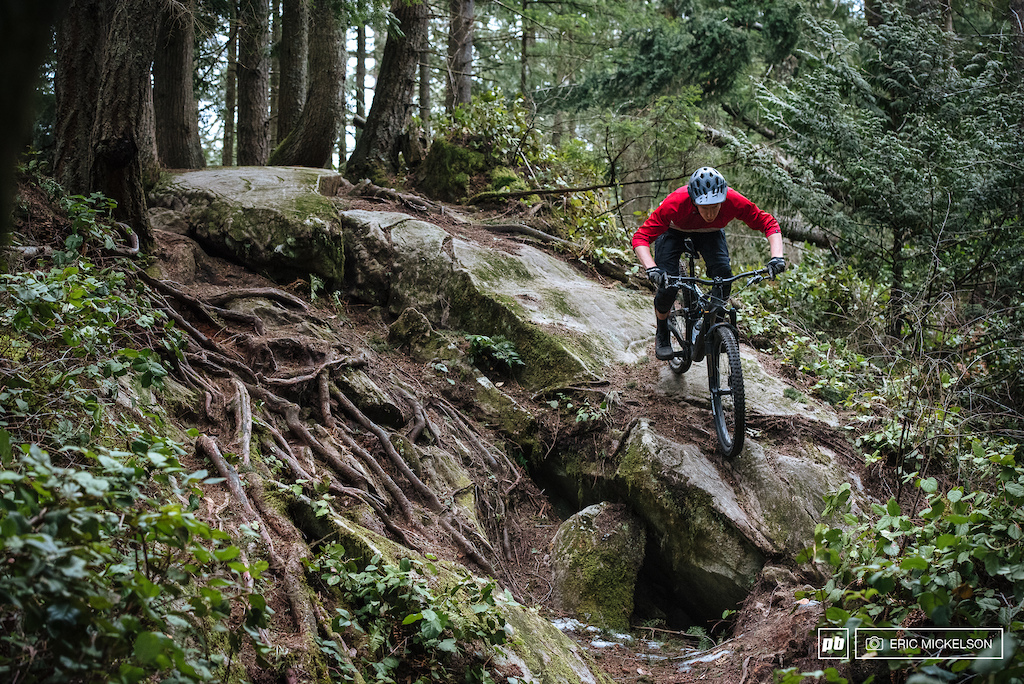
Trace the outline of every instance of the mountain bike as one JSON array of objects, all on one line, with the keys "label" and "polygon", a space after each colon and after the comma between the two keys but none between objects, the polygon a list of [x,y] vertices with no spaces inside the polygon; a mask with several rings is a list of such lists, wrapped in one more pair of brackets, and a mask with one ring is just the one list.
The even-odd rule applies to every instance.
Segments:
[{"label": "mountain bike", "polygon": [[745,428],[745,396],[737,327],[737,311],[735,307],[727,308],[727,301],[716,294],[724,285],[747,278],[746,287],[769,278],[768,268],[738,274],[725,278],[702,279],[695,276],[695,252],[690,245],[685,253],[688,257],[688,275],[666,276],[665,287],[679,287],[675,304],[668,317],[668,327],[679,347],[668,363],[672,372],[678,375],[687,371],[693,363],[706,358],[712,413],[720,451],[728,458],[734,458],[743,449]]}]

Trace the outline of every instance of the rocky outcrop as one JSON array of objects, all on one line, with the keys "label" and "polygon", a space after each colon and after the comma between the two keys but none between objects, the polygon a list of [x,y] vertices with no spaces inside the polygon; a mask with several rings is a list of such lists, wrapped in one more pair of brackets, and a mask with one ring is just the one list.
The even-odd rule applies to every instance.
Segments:
[{"label": "rocky outcrop", "polygon": [[[235,260],[282,277],[313,274],[356,299],[377,306],[393,326],[393,342],[474,383],[477,415],[519,445],[536,441],[537,422],[523,406],[461,360],[442,331],[503,336],[513,342],[525,365],[515,378],[531,392],[606,378],[610,368],[646,363],[652,331],[649,293],[595,282],[555,256],[527,244],[507,244],[501,251],[404,214],[350,210],[315,193],[330,173],[303,169],[228,169],[177,174],[161,187],[161,221],[186,230],[210,249],[231,253]],[[533,461],[537,473],[555,482],[578,509],[601,500],[623,504],[640,516],[649,536],[644,566],[664,579],[675,600],[696,618],[717,618],[743,600],[767,559],[792,555],[808,544],[823,506],[822,495],[848,478],[824,445],[789,443],[785,453],[751,436],[743,453],[729,464],[693,445],[666,438],[653,423],[641,421],[624,438],[614,456],[552,450]],[[839,423],[834,410],[800,396],[768,372],[751,349],[743,352],[749,410],[765,416],[791,416],[832,428]],[[663,374],[655,390],[666,398],[701,407],[707,403],[707,383],[699,364],[683,377]],[[378,399],[370,400],[382,411],[399,411]],[[381,421],[401,422],[403,416],[378,414]]]},{"label": "rocky outcrop", "polygon": [[824,505],[822,495],[843,481],[828,454],[809,446],[803,454],[788,456],[770,453],[753,442],[726,469],[694,445],[675,442],[655,432],[648,421],[641,420],[629,433],[613,463],[564,454],[548,465],[575,484],[580,501],[609,500],[622,502],[641,516],[655,544],[650,544],[647,562],[661,577],[685,612],[694,620],[714,619],[742,602],[768,558],[794,556],[813,539],[814,526]]},{"label": "rocky outcrop", "polygon": [[297,278],[318,277],[330,288],[340,288],[345,274],[345,252],[341,222],[335,205],[324,193],[334,194],[340,180],[336,174],[322,170],[263,167],[221,168],[177,173],[164,179],[152,192],[149,199],[153,228],[188,234],[212,254],[227,257],[258,273],[264,273],[278,282],[290,282]]}]

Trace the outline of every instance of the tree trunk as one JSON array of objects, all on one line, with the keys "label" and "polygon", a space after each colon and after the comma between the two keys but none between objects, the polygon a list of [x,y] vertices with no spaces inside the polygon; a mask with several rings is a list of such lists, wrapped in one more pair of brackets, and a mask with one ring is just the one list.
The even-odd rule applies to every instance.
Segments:
[{"label": "tree trunk", "polygon": [[528,22],[527,18],[528,0],[523,0],[522,5],[522,29],[520,57],[520,93],[524,101],[528,103],[532,101],[529,85],[528,49],[534,38],[533,29],[533,25]]},{"label": "tree trunk", "polygon": [[182,0],[165,5],[153,65],[153,92],[156,140],[160,165],[171,168],[193,169],[205,166],[198,125],[198,107],[193,88],[195,31],[194,24],[195,0]]},{"label": "tree trunk", "polygon": [[[156,134],[156,118],[153,94],[153,86],[151,77],[147,73],[144,88],[146,96],[143,108],[139,116],[138,132],[139,136],[140,162],[144,187],[153,187],[159,180],[161,169]],[[196,114],[198,118],[198,109]]]},{"label": "tree trunk", "polygon": [[[354,56],[355,63],[354,106],[355,115],[352,120],[353,124],[353,138],[357,143],[365,122],[366,109],[365,104],[366,56],[366,32],[365,25],[360,24],[356,29],[356,52]],[[347,164],[347,156],[342,162]]]},{"label": "tree trunk", "polygon": [[31,139],[34,95],[40,65],[44,59],[53,23],[65,9],[63,0],[50,0],[43,2],[36,0],[9,0],[0,7],[0,63],[4,64],[0,76],[0,90],[5,96],[5,104],[0,110],[0,128],[4,133],[0,140],[0,244],[6,244],[15,185],[14,173],[17,158]]},{"label": "tree trunk", "polygon": [[230,5],[230,25],[227,43],[227,62],[225,80],[224,125],[224,132],[222,144],[222,166],[232,166],[234,162],[235,132],[235,122],[237,95],[236,89],[237,71],[237,46],[238,30],[237,9],[233,1]]},{"label": "tree trunk", "polygon": [[367,177],[379,184],[389,172],[397,172],[400,137],[408,125],[416,79],[418,58],[425,40],[429,17],[426,3],[418,0],[410,3],[405,0],[393,0],[391,10],[398,20],[399,27],[403,35],[389,34],[385,46],[371,108],[363,131],[356,144],[346,170],[346,178],[357,181]]},{"label": "tree trunk", "polygon": [[92,156],[90,152],[101,78],[106,59],[108,29],[112,19],[114,0],[72,0],[63,19],[57,24],[56,48],[57,64],[54,82],[56,111],[55,120],[55,178],[68,193],[86,195],[91,192],[90,183]]},{"label": "tree trunk", "polygon": [[274,165],[293,165],[319,168],[325,166],[330,159],[337,133],[340,114],[340,86],[343,74],[341,62],[341,35],[331,3],[320,0],[314,4],[311,14],[311,27],[309,39],[309,66],[311,81],[305,105],[293,131],[271,155],[270,163]]},{"label": "tree trunk", "polygon": [[365,103],[366,54],[366,34],[365,25],[360,25],[357,29],[357,42],[355,60],[356,65],[355,74],[355,112],[357,117],[365,121],[366,112]]},{"label": "tree trunk", "polygon": [[475,13],[474,0],[450,0],[450,24],[448,40],[448,53],[446,75],[446,112],[451,113],[458,105],[471,103],[472,68],[472,54],[474,34],[474,17]]},{"label": "tree trunk", "polygon": [[285,135],[279,136],[277,129],[280,79],[280,57],[279,53],[281,36],[280,5],[280,0],[271,0],[269,23],[270,29],[270,59],[269,82],[269,120],[270,140],[269,149],[273,149]]},{"label": "tree trunk", "polygon": [[107,57],[101,79],[93,131],[91,150],[93,154],[90,188],[103,193],[118,203],[114,215],[129,225],[139,236],[141,245],[148,248],[152,243],[146,213],[147,208],[142,180],[140,117],[150,96],[150,72],[158,30],[159,16],[147,0],[118,0],[111,21]]},{"label": "tree trunk", "polygon": [[239,165],[264,165],[268,159],[270,138],[269,131],[268,97],[269,89],[269,0],[241,0],[239,14],[239,57],[237,67],[238,104],[237,125],[237,157]]},{"label": "tree trunk", "polygon": [[431,135],[431,121],[430,117],[431,101],[431,94],[430,59],[431,51],[428,44],[424,40],[423,49],[419,61],[419,95],[418,100],[421,125],[421,133],[428,146]]},{"label": "tree trunk", "polygon": [[279,143],[285,140],[295,127],[303,108],[307,96],[309,35],[309,0],[282,0],[281,37],[278,51],[280,66],[280,83],[278,95],[277,120],[277,138]]},{"label": "tree trunk", "polygon": [[[1018,67],[1024,67],[1024,0],[1011,0],[1007,9],[1007,19],[1011,27],[1011,31],[1015,37],[1015,52],[1016,62]],[[1019,68],[1016,73],[1021,73]],[[1024,111],[1020,114],[1024,117]]]}]

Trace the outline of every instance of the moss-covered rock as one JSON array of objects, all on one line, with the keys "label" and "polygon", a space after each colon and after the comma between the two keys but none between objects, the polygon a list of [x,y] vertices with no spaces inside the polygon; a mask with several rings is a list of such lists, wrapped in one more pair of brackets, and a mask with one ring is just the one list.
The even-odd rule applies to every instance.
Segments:
[{"label": "moss-covered rock", "polygon": [[646,535],[643,525],[624,505],[605,502],[588,507],[572,516],[560,526],[553,540],[554,593],[562,609],[582,620],[603,628],[622,630],[628,629],[632,613],[637,575],[644,558]]},{"label": "moss-covered rock", "polygon": [[585,505],[589,502],[605,500],[624,502],[642,518],[652,540],[647,561],[674,595],[673,599],[692,620],[714,619],[744,600],[766,559],[781,555],[791,557],[813,542],[813,531],[824,505],[823,496],[846,479],[833,454],[821,446],[806,445],[805,450],[791,455],[772,454],[753,441],[724,471],[718,458],[706,456],[697,445],[678,443],[658,434],[647,421],[641,420],[630,432],[614,461],[579,453],[557,452],[536,466],[546,480],[569,500]]},{"label": "moss-covered rock", "polygon": [[489,190],[511,192],[528,190],[529,186],[518,175],[515,171],[503,166],[499,166],[490,171],[490,182]]},{"label": "moss-covered rock", "polygon": [[388,326],[387,340],[389,344],[417,358],[424,358],[424,352],[440,339],[427,317],[415,308],[410,307],[405,309],[399,317],[393,323]]},{"label": "moss-covered rock", "polygon": [[468,191],[471,178],[483,170],[485,158],[482,153],[462,147],[439,137],[433,141],[418,175],[419,187],[429,196],[442,201],[457,201],[465,197]]},{"label": "moss-covered rock", "polygon": [[324,178],[338,174],[318,169],[259,167],[189,171],[166,176],[151,194],[151,203],[157,206],[181,205],[189,233],[208,251],[228,257],[279,282],[290,282],[296,278],[307,278],[313,273],[333,289],[341,288],[345,265],[343,236],[337,210],[332,201],[320,192],[325,184],[334,187],[335,181]]}]

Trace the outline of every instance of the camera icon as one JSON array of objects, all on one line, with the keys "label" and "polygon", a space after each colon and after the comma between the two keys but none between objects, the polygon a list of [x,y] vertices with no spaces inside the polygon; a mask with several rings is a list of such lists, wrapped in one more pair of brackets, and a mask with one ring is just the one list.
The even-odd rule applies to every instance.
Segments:
[{"label": "camera icon", "polygon": [[865,642],[865,647],[867,651],[881,651],[885,645],[884,639],[878,636],[869,636]]}]

